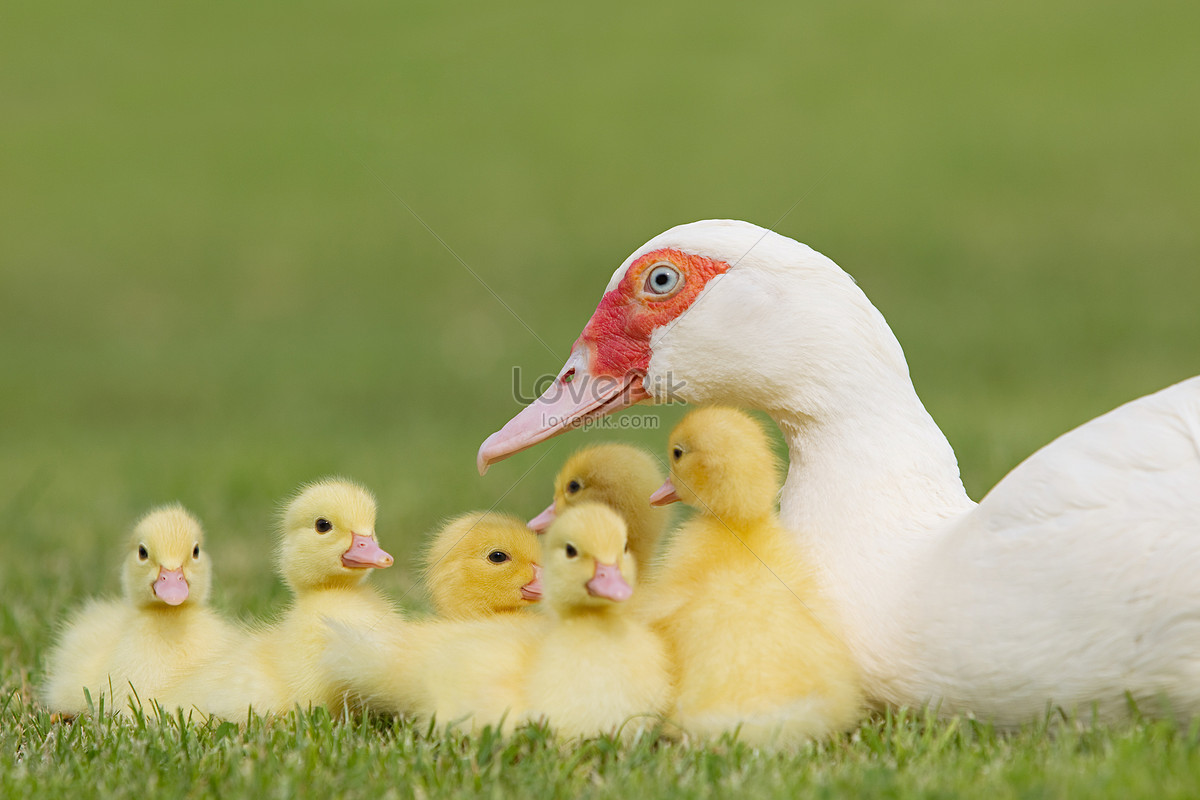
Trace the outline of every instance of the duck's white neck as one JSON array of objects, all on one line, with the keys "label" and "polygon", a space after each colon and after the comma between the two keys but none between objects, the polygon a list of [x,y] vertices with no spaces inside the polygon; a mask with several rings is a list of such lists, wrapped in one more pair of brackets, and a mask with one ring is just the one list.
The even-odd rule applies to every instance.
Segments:
[{"label": "duck's white neck", "polygon": [[974,506],[964,490],[953,450],[920,401],[906,374],[881,382],[877,373],[872,380],[835,387],[815,405],[811,396],[784,400],[776,409],[766,409],[780,426],[790,449],[790,466],[781,499],[781,518],[819,565],[827,589],[842,618],[849,643],[866,672],[877,672],[876,662],[895,657],[909,637],[894,617],[903,592],[911,589],[912,569],[944,533],[947,521]]},{"label": "duck's white neck", "polygon": [[903,351],[886,321],[849,275],[826,257],[797,242],[742,223],[699,223],[670,235],[695,234],[705,241],[695,251],[717,256],[735,266],[709,283],[686,312],[653,333],[647,381],[660,401],[671,394],[656,387],[673,383],[686,401],[740,405],[768,412],[782,429],[790,447],[790,467],[782,495],[781,521],[797,535],[819,568],[833,603],[842,615],[850,645],[869,674],[874,662],[912,637],[896,608],[913,590],[913,570],[944,535],[947,521],[971,509],[951,447],[915,394]]}]

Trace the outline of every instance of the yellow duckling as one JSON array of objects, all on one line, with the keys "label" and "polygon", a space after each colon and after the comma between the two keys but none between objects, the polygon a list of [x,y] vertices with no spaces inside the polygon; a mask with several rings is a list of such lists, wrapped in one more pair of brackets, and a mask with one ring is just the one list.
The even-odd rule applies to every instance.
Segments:
[{"label": "yellow duckling", "polygon": [[473,512],[454,518],[445,524],[430,544],[425,557],[425,579],[436,614],[444,618],[467,619],[520,611],[539,601],[542,595],[540,548],[537,537],[518,519],[510,515],[486,512]]},{"label": "yellow duckling", "polygon": [[647,499],[649,494],[662,484],[664,477],[658,460],[648,452],[630,445],[611,443],[581,449],[569,458],[555,478],[553,503],[528,523],[529,528],[540,533],[546,530],[558,515],[574,505],[586,502],[600,502],[616,510],[624,519],[628,527],[629,545],[643,583],[647,580],[659,542],[671,516],[668,508],[652,506]]},{"label": "yellow duckling", "polygon": [[598,503],[583,503],[566,509],[550,527],[544,543],[545,579],[543,610],[547,623],[524,673],[524,719],[545,719],[562,737],[591,736],[619,732],[628,736],[660,724],[671,705],[672,683],[663,641],[628,610],[638,567],[628,544],[626,523],[613,509]]},{"label": "yellow duckling", "polygon": [[373,569],[391,567],[394,559],[380,547],[375,534],[376,503],[366,489],[343,479],[326,479],[304,488],[287,506],[282,516],[277,568],[293,596],[292,603],[275,625],[246,634],[241,643],[226,654],[221,668],[213,670],[203,709],[226,718],[244,718],[249,707],[262,714],[281,713],[296,707],[324,705],[334,711],[344,704],[344,686],[331,679],[321,664],[329,620],[345,626],[367,628],[386,623],[398,616],[388,601],[365,582]]},{"label": "yellow duckling", "polygon": [[138,701],[149,712],[152,701],[166,709],[192,705],[187,677],[207,667],[235,636],[235,630],[206,605],[211,583],[211,563],[202,545],[203,533],[198,521],[179,505],[153,509],[138,522],[127,545],[122,571],[123,599],[114,601],[93,601],[74,616],[48,658],[46,681],[42,694],[44,704],[55,712],[72,715],[88,710],[85,688],[97,710],[102,700],[106,709],[130,714]]},{"label": "yellow duckling", "polygon": [[625,523],[611,510],[595,503],[567,510],[548,535],[548,560],[543,573],[545,597],[538,614],[506,614],[468,620],[435,620],[392,624],[369,631],[333,626],[326,661],[333,674],[348,684],[369,708],[415,715],[424,723],[434,718],[440,726],[475,730],[489,725],[508,732],[520,721],[545,719],[563,736],[593,735],[617,730],[628,721],[627,734],[656,723],[670,704],[670,679],[664,648],[658,637],[623,608],[631,595],[636,566],[626,549]]},{"label": "yellow duckling", "polygon": [[794,536],[781,526],[774,510],[779,484],[777,465],[763,430],[750,416],[733,409],[713,407],[691,412],[672,432],[668,449],[671,477],[651,498],[659,504],[682,500],[699,512],[676,531],[647,609],[668,642],[677,668],[678,694],[673,717],[689,734],[713,736],[740,728],[741,738],[756,744],[790,744],[850,728],[861,716],[864,701],[856,668],[839,635],[836,621]]},{"label": "yellow duckling", "polygon": [[540,629],[540,616],[535,614],[499,614],[469,619],[429,619],[411,622],[394,619],[368,630],[330,622],[324,664],[334,678],[346,686],[356,703],[371,710],[411,715],[426,725],[434,719],[440,728],[458,728],[472,733],[488,726],[511,732],[522,706],[521,677]]}]

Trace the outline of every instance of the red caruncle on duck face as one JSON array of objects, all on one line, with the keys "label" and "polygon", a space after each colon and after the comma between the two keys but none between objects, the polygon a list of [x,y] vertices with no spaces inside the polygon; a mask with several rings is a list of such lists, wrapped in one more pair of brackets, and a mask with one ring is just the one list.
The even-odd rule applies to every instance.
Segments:
[{"label": "red caruncle on duck face", "polygon": [[724,262],[670,248],[663,248],[646,253],[632,262],[616,286],[606,293],[576,343],[574,350],[583,344],[589,351],[588,367],[592,375],[622,378],[633,373],[644,375],[648,369],[651,355],[650,337],[654,330],[672,323],[691,306],[711,279],[728,271],[730,265]]},{"label": "red caruncle on duck face", "polygon": [[643,384],[651,359],[651,338],[654,331],[671,325],[689,309],[711,279],[730,270],[729,263],[665,247],[634,257],[615,284],[605,295],[572,349],[571,355],[555,380],[542,395],[484,441],[476,459],[481,475],[489,464],[581,424],[645,400],[654,399]]}]

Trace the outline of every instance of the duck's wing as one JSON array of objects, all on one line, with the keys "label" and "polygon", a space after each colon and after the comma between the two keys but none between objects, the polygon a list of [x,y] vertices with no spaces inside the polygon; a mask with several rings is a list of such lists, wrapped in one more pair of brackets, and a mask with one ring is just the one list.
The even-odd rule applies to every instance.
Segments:
[{"label": "duck's wing", "polygon": [[1199,376],[1128,403],[1059,437],[1014,469],[934,547],[927,574],[919,575],[911,615],[929,671],[944,676],[934,693],[947,711],[965,707],[1002,721],[1018,721],[1043,712],[1047,701],[1086,711],[1094,702],[1101,714],[1120,713],[1127,693],[1148,704],[1165,695],[1178,712],[1200,705],[1200,537],[1200,380]]},{"label": "duck's wing", "polygon": [[976,533],[1019,538],[1044,528],[1038,538],[1072,531],[1100,548],[1113,539],[1147,541],[1147,536],[1190,536],[1200,541],[1200,377],[1195,377],[1131,402],[1082,425],[1045,446],[1015,468],[985,497],[971,516]]}]

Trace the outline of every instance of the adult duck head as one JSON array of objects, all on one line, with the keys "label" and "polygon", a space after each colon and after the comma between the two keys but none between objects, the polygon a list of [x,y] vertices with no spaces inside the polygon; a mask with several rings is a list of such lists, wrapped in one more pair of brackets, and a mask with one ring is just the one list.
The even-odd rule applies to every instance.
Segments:
[{"label": "adult duck head", "polygon": [[482,473],[492,463],[586,421],[643,401],[738,402],[771,411],[798,391],[806,396],[805,411],[816,413],[842,383],[877,382],[880,375],[905,383],[910,379],[902,351],[885,322],[849,276],[828,259],[803,244],[743,221],[713,220],[678,226],[656,237],[631,254],[614,273],[599,304],[551,386],[542,395],[482,444],[477,462]]},{"label": "adult duck head", "polygon": [[[839,427],[858,432],[865,452],[856,453],[838,436],[839,459],[878,461],[888,455],[875,436],[888,430],[887,440],[902,439],[910,473],[914,441],[919,444],[922,475],[910,479],[943,485],[959,506],[965,499],[953,452],[915,395],[902,349],[884,319],[846,272],[810,247],[747,222],[712,219],[675,227],[652,239],[629,256],[614,273],[599,304],[550,388],[483,443],[476,459],[481,474],[495,462],[571,428],[639,402],[721,403],[760,409],[774,417],[789,438],[794,460],[820,458],[820,432]],[[802,454],[796,448],[804,438],[813,446]],[[887,474],[896,465],[876,464]]]}]

